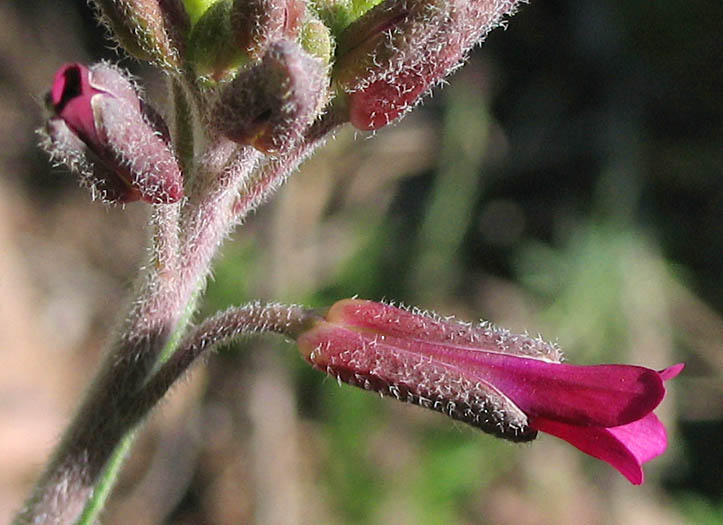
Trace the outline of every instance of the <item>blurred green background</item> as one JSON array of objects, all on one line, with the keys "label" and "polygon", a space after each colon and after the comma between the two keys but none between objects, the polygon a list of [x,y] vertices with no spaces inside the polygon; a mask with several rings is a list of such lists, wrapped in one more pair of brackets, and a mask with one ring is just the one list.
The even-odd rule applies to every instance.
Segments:
[{"label": "blurred green background", "polygon": [[[468,320],[483,318],[515,331],[528,331],[557,341],[574,363],[627,362],[660,368],[683,360],[688,366],[658,411],[670,432],[670,450],[646,467],[646,485],[634,488],[612,469],[548,435],[527,446],[502,442],[433,413],[343,386],[308,368],[291,345],[273,338],[250,340],[217,353],[190,375],[148,422],[106,512],[104,523],[231,524],[235,523],[560,524],[723,524],[723,96],[722,4],[718,1],[540,0],[522,8],[505,30],[497,29],[447,85],[402,122],[369,138],[346,129],[327,145],[225,245],[202,307],[203,314],[256,298],[323,306],[348,296],[395,300]],[[42,120],[40,100],[58,66],[67,61],[94,61],[115,56],[84,2],[0,2],[0,226],[0,393],[0,521],[7,520],[28,489],[98,363],[108,333],[124,309],[129,285],[144,255],[147,209],[141,205],[107,209],[93,202],[63,170],[50,168],[32,133]],[[160,104],[165,96],[163,78],[127,59],[122,64],[141,76],[151,99]]]}]

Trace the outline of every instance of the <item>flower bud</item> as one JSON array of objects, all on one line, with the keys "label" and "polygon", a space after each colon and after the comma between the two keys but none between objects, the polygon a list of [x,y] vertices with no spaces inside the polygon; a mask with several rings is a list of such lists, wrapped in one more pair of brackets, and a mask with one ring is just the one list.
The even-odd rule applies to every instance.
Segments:
[{"label": "flower bud", "polygon": [[53,161],[63,164],[75,173],[79,174],[81,185],[90,189],[93,200],[97,198],[108,203],[125,203],[140,200],[140,192],[127,184],[104,164],[78,137],[61,118],[50,118],[38,132],[41,137],[41,147],[49,153]]},{"label": "flower bud", "polygon": [[345,0],[349,7],[348,7],[350,15],[355,18],[359,17],[380,3],[381,0]]},{"label": "flower bud", "polygon": [[[411,10],[417,0],[409,0],[384,9],[386,2],[371,10],[346,30],[346,41],[359,43],[345,54],[355,58],[367,51],[366,69],[343,57],[335,67],[334,77],[341,87],[350,92],[348,100],[350,123],[361,130],[375,130],[399,118],[418,103],[422,97],[463,62],[469,50],[483,39],[490,30],[500,24],[504,16],[513,13],[519,0],[450,0],[439,2],[428,0],[425,4],[431,16],[426,20]],[[428,31],[422,47],[411,37],[421,31],[417,26],[426,27]]]},{"label": "flower bud", "polygon": [[437,45],[433,41],[441,25],[448,23],[449,12],[453,9],[454,0],[387,0],[369,11],[346,28],[339,37],[337,44],[337,60],[334,66],[333,77],[336,84],[344,90],[350,92],[357,91],[380,79],[392,77],[398,73],[406,63],[421,62],[421,55],[432,46]]},{"label": "flower bud", "polygon": [[440,54],[434,62],[425,62],[405,69],[392,78],[384,78],[376,80],[361,90],[351,93],[348,98],[349,118],[350,123],[358,129],[366,131],[376,130],[393,122],[412,109],[432,87],[435,83],[460,64],[458,50],[449,45],[447,53]]},{"label": "flower bud", "polygon": [[314,17],[310,16],[305,19],[300,32],[300,42],[303,48],[312,55],[322,60],[326,64],[330,63],[332,55],[332,39],[330,30],[322,21]]},{"label": "flower bud", "polygon": [[152,61],[167,68],[176,69],[180,67],[185,35],[190,27],[190,21],[184,6],[182,0],[93,0],[101,14],[101,20],[111,31],[116,39],[130,55],[143,60]]},{"label": "flower bud", "polygon": [[326,100],[328,78],[326,74],[326,69],[320,60],[311,56],[295,42],[281,41],[270,46],[261,61],[253,66],[241,71],[222,93],[212,112],[212,119],[218,131],[234,142],[251,145],[263,152],[270,153],[282,151],[292,146],[301,136],[317,115]]},{"label": "flower bud", "polygon": [[298,35],[305,9],[305,2],[301,0],[234,0],[231,15],[231,19],[236,45],[243,50],[253,59],[260,59],[271,43],[283,39],[293,40]]},{"label": "flower bud", "polygon": [[203,76],[209,75],[216,80],[220,80],[233,72],[240,66],[248,61],[248,55],[236,45],[233,39],[233,33],[231,19],[233,0],[221,0],[209,7],[194,26],[189,37],[188,54],[189,61],[194,65],[196,73]]},{"label": "flower bud", "polygon": [[40,133],[44,137],[43,145],[53,157],[81,175],[81,182],[91,187],[93,194],[108,202],[128,202],[140,199],[150,203],[171,203],[183,198],[182,175],[175,157],[170,148],[170,138],[167,127],[155,110],[141,101],[132,83],[115,68],[106,64],[97,64],[88,68],[80,64],[67,64],[58,70],[51,92],[47,96],[48,105],[53,114]]},{"label": "flower bud", "polygon": [[331,29],[332,33],[337,36],[354,21],[381,2],[381,0],[314,0],[314,9],[327,26]]},{"label": "flower bud", "polygon": [[188,13],[192,26],[198,21],[205,11],[219,0],[182,0],[186,10]]}]

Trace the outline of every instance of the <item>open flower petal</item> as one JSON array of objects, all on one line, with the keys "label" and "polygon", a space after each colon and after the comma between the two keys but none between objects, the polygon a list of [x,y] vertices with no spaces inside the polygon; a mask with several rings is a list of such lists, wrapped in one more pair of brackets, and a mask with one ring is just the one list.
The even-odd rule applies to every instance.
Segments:
[{"label": "open flower petal", "polygon": [[[655,414],[651,412],[639,420],[620,426],[608,428],[575,426],[543,418],[534,418],[530,424],[536,429],[563,439],[582,451],[608,463],[619,471],[633,484],[641,484],[644,480],[643,464],[662,454],[667,449],[667,434],[663,425]],[[663,381],[674,379],[684,368],[685,364],[677,364],[656,373]]]},{"label": "open flower petal", "polygon": [[641,419],[623,426],[609,428],[599,427],[581,427],[542,418],[533,419],[532,425],[540,431],[553,435],[568,442],[580,450],[611,465],[627,478],[632,483],[638,485],[644,482],[643,464],[663,453],[667,447],[667,435],[664,427],[655,414],[651,412]]},{"label": "open flower petal", "polygon": [[655,371],[637,366],[613,365],[580,366],[561,363],[550,363],[534,359],[480,352],[474,357],[486,380],[495,385],[509,397],[528,415],[583,426],[594,426],[611,427],[623,425],[638,420],[653,410],[662,400],[665,392],[662,380]]}]

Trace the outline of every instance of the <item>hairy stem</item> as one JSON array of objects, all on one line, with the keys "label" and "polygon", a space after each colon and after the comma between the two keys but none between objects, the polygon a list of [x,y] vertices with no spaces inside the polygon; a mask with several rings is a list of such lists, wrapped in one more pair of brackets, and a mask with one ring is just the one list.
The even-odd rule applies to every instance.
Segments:
[{"label": "hairy stem", "polygon": [[251,147],[241,147],[222,139],[209,149],[203,160],[195,181],[195,186],[190,197],[190,202],[181,218],[181,227],[183,234],[183,249],[180,272],[184,282],[188,282],[190,277],[206,273],[214,256],[223,240],[229,233],[233,225],[232,220],[228,213],[229,205],[236,197],[240,188],[244,185],[262,155]]},{"label": "hairy stem", "polygon": [[169,86],[170,96],[173,102],[174,128],[174,142],[176,153],[184,174],[188,174],[192,168],[194,153],[194,119],[193,108],[190,102],[185,85],[180,79],[173,77],[169,77]]},{"label": "hairy stem", "polygon": [[233,307],[208,319],[189,333],[178,346],[176,351],[160,368],[134,398],[128,411],[132,418],[139,420],[163,397],[168,390],[189,368],[200,356],[214,348],[234,341],[241,337],[252,334],[273,333],[294,337],[306,328],[317,316],[313,310],[297,305],[286,305],[278,303],[262,304],[259,300],[240,307]]},{"label": "hairy stem", "polygon": [[120,442],[111,455],[105,467],[100,475],[100,479],[93,491],[86,504],[81,515],[75,525],[92,525],[96,524],[99,516],[111,492],[124,461],[134,442],[136,435],[136,431],[128,431],[123,437]]},{"label": "hairy stem", "polygon": [[15,523],[72,523],[79,515],[92,492],[99,475],[113,451],[128,427],[118,411],[144,382],[173,331],[183,310],[186,299],[180,296],[176,280],[178,245],[177,223],[178,209],[176,205],[156,207],[152,222],[154,228],[151,260],[140,277],[135,300],[103,364],[28,501],[17,517]]},{"label": "hairy stem", "polygon": [[305,134],[304,140],[297,146],[277,158],[270,160],[255,173],[248,181],[240,195],[233,203],[230,213],[233,217],[234,224],[242,222],[248,214],[270,198],[273,194],[286,180],[293,171],[320,146],[324,144],[325,140],[339,127],[348,122],[346,110],[340,106],[332,105],[328,111],[312,124]]}]

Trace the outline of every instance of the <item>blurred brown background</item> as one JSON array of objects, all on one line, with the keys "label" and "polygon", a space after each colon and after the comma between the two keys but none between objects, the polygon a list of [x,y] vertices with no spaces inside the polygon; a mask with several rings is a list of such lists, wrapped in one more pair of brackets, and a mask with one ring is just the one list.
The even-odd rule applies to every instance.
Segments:
[{"label": "blurred brown background", "polygon": [[[660,368],[682,360],[688,364],[659,411],[671,434],[669,452],[646,467],[647,484],[634,488],[613,470],[549,436],[522,447],[499,441],[434,414],[341,386],[306,367],[290,345],[274,339],[252,340],[216,354],[177,388],[146,425],[104,516],[104,523],[467,523],[658,524],[723,522],[723,286],[723,168],[720,23],[723,7],[716,1],[535,1],[489,38],[448,86],[402,122],[366,141],[347,129],[320,152],[226,244],[202,309],[204,313],[259,297],[321,306],[351,295],[399,300],[470,320],[482,317],[509,328],[558,340],[572,363],[629,362]],[[59,65],[68,61],[93,61],[114,56],[83,2],[0,2],[0,324],[0,521],[7,521],[30,487],[101,357],[108,332],[125,309],[129,284],[144,257],[147,211],[143,205],[107,209],[92,201],[65,171],[51,168],[32,132],[42,122],[41,99]],[[127,60],[122,63],[141,77],[154,103],[162,104],[165,84],[151,71]]]}]

